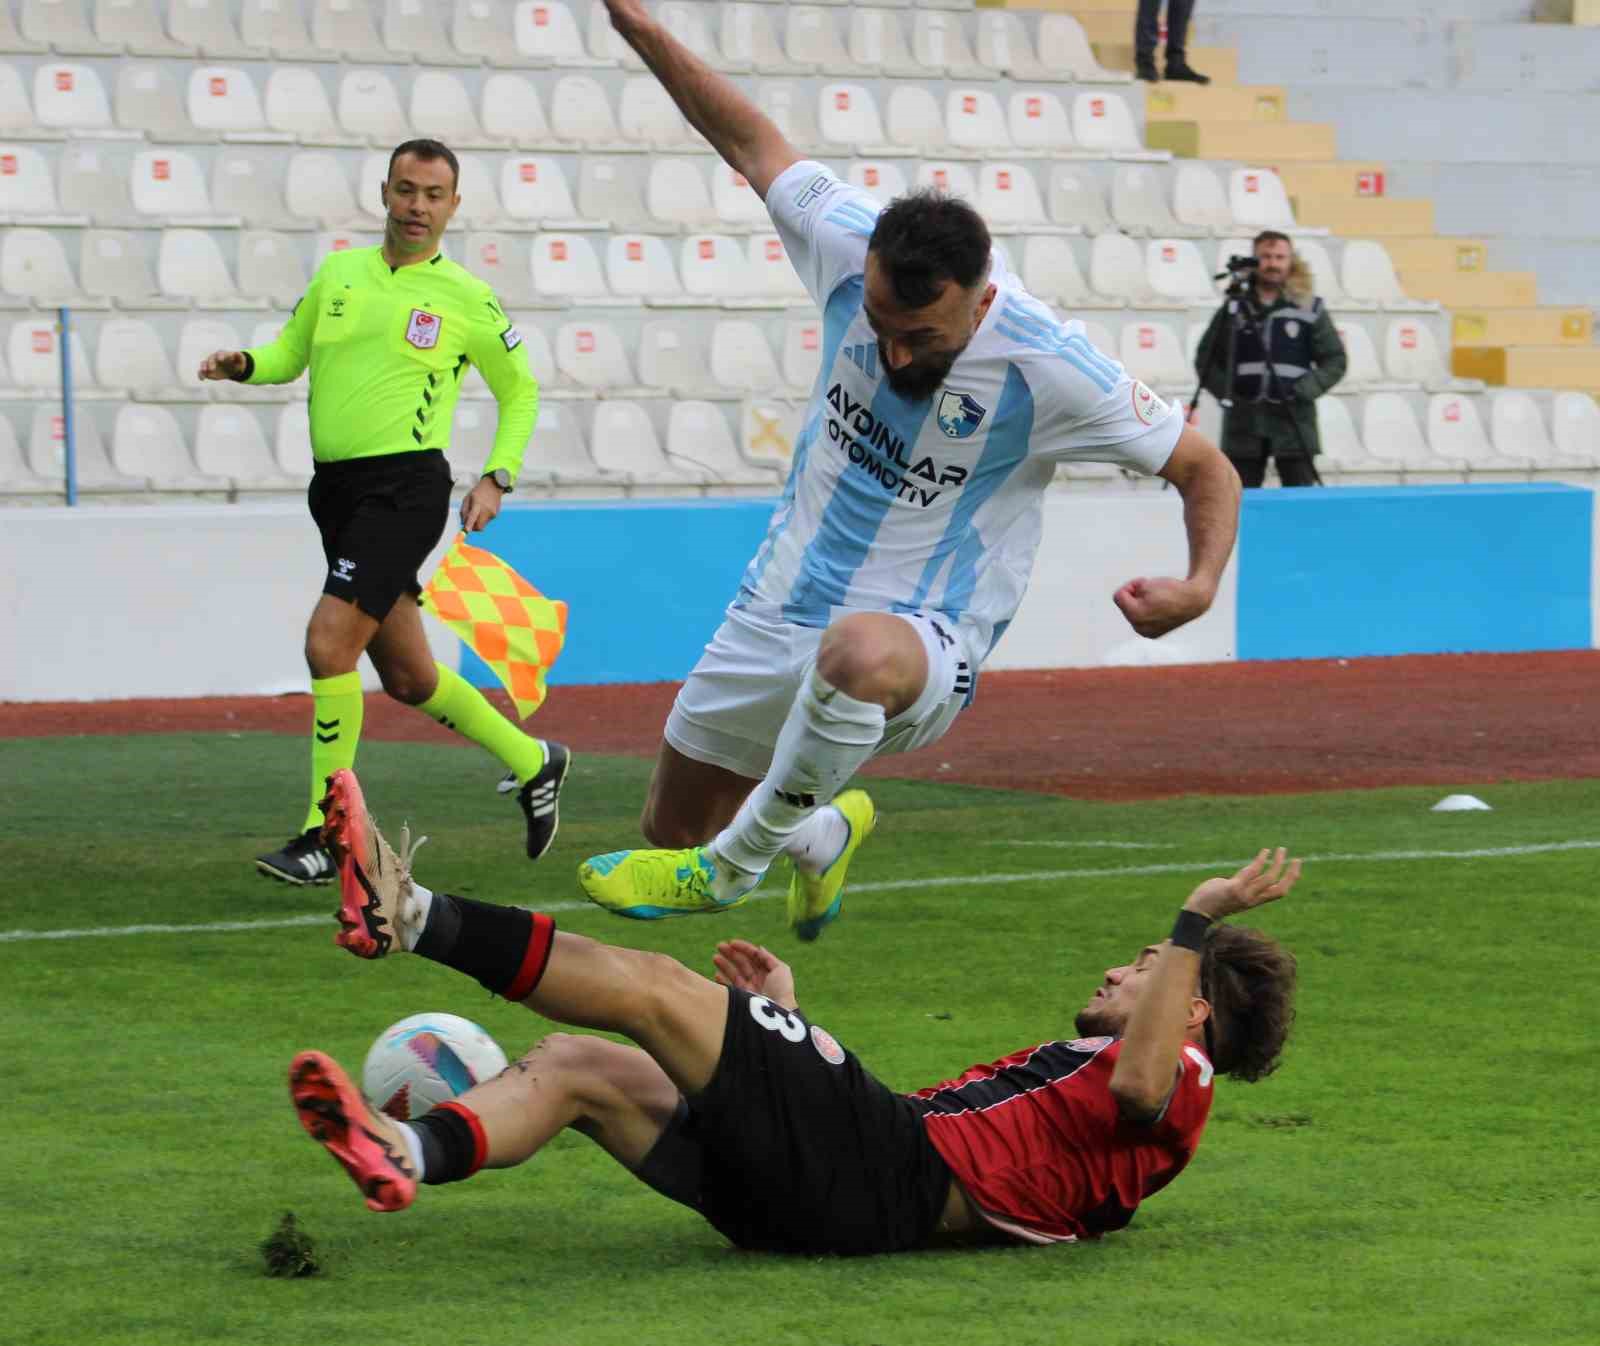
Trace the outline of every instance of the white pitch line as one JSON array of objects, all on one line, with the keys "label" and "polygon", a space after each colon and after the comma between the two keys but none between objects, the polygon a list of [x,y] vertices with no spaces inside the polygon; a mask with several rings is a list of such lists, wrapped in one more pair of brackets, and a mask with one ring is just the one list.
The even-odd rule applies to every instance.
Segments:
[{"label": "white pitch line", "polygon": [[[1128,866],[1063,869],[1005,874],[932,876],[905,880],[862,883],[850,886],[853,895],[907,890],[1056,881],[1066,879],[1114,878],[1201,871],[1223,872],[1239,868],[1247,860],[1234,858]],[[183,924],[154,924],[76,929],[0,931],[0,943],[156,934],[208,934],[275,929],[329,924],[330,916],[303,915],[265,920]],[[1500,859],[1540,854],[1600,849],[1600,840],[1571,840],[1519,846],[1457,850],[1417,850],[1316,854],[1303,857],[1307,865],[1338,863],[1381,863],[1420,860]],[[540,905],[539,910],[549,913],[593,911],[588,901],[564,901]],[[766,900],[779,895],[774,891],[753,894],[751,901]]]},{"label": "white pitch line", "polygon": [[1157,849],[1177,849],[1176,843],[1159,843],[1107,840],[1020,840],[1016,841],[988,840],[977,843],[989,846],[1044,847],[1068,849],[1115,849],[1134,850]]}]

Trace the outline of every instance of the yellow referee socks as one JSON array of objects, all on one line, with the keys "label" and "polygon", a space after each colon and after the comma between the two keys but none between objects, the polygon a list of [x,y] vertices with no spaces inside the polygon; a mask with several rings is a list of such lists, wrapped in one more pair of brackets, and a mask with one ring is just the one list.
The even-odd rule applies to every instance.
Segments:
[{"label": "yellow referee socks", "polygon": [[449,729],[479,744],[499,759],[524,784],[539,772],[545,761],[543,743],[525,733],[496,710],[483,696],[456,672],[436,662],[438,682],[435,694],[417,707]]},{"label": "yellow referee socks", "polygon": [[311,681],[311,688],[314,700],[314,718],[311,760],[311,801],[303,831],[321,827],[324,819],[318,804],[326,792],[326,778],[336,770],[354,767],[362,724],[364,704],[359,671]]}]

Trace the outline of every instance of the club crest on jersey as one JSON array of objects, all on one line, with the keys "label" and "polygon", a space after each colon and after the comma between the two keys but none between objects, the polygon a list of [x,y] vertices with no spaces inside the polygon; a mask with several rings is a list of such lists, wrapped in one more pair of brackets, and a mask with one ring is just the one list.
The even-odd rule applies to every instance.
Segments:
[{"label": "club crest on jersey", "polygon": [[1140,422],[1149,426],[1166,417],[1169,411],[1168,405],[1142,382],[1135,380],[1132,385],[1131,400],[1134,413]]},{"label": "club crest on jersey", "polygon": [[948,390],[942,394],[937,410],[938,427],[951,439],[963,439],[970,437],[976,430],[986,414],[986,409],[967,393]]},{"label": "club crest on jersey", "polygon": [[406,331],[406,341],[417,349],[428,350],[437,347],[440,333],[441,321],[436,315],[421,309],[412,309]]},{"label": "club crest on jersey", "polygon": [[819,1026],[812,1024],[810,1034],[814,1047],[825,1060],[834,1065],[842,1065],[845,1059],[844,1051],[831,1034]]},{"label": "club crest on jersey", "polygon": [[1071,1050],[1084,1053],[1097,1053],[1112,1043],[1115,1039],[1109,1036],[1096,1036],[1094,1037],[1074,1039],[1066,1044]]}]

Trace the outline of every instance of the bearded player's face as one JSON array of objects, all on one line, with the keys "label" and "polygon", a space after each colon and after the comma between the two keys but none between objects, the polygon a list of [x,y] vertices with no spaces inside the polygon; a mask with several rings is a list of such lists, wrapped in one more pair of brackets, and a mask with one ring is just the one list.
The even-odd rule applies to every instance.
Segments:
[{"label": "bearded player's face", "polygon": [[1145,947],[1131,963],[1107,969],[1101,984],[1074,1020],[1079,1036],[1121,1036],[1125,1031],[1133,1010],[1153,974],[1159,955],[1155,945]]}]

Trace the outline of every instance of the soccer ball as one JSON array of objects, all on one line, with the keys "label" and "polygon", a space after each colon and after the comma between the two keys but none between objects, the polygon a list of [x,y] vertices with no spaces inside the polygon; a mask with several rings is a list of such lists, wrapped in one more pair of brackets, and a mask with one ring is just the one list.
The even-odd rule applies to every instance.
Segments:
[{"label": "soccer ball", "polygon": [[423,1013],[404,1018],[380,1033],[365,1058],[362,1075],[363,1091],[386,1115],[405,1121],[461,1094],[505,1069],[508,1061],[503,1051],[482,1027],[462,1017],[446,1013]]}]

